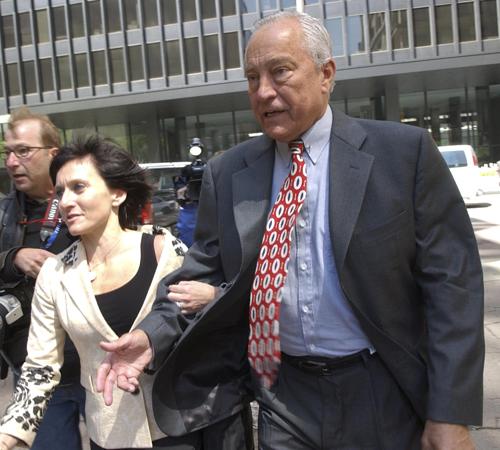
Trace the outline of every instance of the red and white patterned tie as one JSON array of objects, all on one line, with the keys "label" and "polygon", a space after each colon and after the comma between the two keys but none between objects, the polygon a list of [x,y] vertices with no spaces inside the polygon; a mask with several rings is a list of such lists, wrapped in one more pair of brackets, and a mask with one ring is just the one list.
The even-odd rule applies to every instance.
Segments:
[{"label": "red and white patterned tie", "polygon": [[302,141],[294,141],[289,143],[289,147],[292,154],[292,167],[280,190],[275,203],[269,215],[260,250],[250,298],[250,331],[248,347],[248,357],[251,365],[265,386],[270,388],[276,377],[281,359],[279,335],[279,314],[281,299],[281,290],[286,278],[290,253],[291,239],[296,220],[306,197],[307,181],[306,167],[303,157],[304,145]]}]

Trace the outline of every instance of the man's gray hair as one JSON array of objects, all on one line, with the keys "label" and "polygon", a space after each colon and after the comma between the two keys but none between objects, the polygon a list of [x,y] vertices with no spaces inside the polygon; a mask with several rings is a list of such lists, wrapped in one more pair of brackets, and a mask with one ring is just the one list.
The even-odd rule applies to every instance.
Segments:
[{"label": "man's gray hair", "polygon": [[282,11],[266,16],[255,22],[252,30],[254,34],[260,28],[266,25],[275,23],[284,19],[290,18],[297,20],[301,27],[304,35],[304,50],[306,50],[319,70],[332,56],[332,46],[329,34],[321,21],[307,14],[298,12],[293,10]]}]

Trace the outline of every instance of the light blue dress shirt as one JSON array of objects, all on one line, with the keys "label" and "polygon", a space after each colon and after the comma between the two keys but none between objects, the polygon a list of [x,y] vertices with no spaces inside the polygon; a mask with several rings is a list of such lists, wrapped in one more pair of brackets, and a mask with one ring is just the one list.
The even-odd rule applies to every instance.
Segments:
[{"label": "light blue dress shirt", "polygon": [[[311,355],[333,357],[348,355],[372,347],[347,301],[341,289],[333,253],[328,216],[329,193],[329,164],[330,138],[333,116],[329,106],[322,118],[301,137],[306,147],[305,158],[308,178],[306,199],[297,220],[293,235],[287,279],[283,288],[280,318],[280,331],[281,351],[291,355]],[[290,169],[291,157],[287,143],[277,142],[273,178],[272,194],[273,204]]]}]

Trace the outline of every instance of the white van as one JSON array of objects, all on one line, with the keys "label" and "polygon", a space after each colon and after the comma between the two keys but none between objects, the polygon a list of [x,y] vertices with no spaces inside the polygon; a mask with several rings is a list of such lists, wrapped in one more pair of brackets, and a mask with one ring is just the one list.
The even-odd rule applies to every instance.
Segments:
[{"label": "white van", "polygon": [[472,200],[481,193],[480,180],[480,176],[477,157],[473,149],[470,145],[450,145],[446,146],[439,146],[439,149],[448,166],[464,200]]}]

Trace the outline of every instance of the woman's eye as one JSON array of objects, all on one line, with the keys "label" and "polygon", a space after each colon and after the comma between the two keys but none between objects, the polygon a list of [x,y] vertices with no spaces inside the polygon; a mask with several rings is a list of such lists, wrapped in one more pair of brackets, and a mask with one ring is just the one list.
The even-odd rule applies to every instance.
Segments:
[{"label": "woman's eye", "polygon": [[74,185],[73,190],[77,193],[81,192],[85,189],[85,185],[82,183],[78,183]]}]

